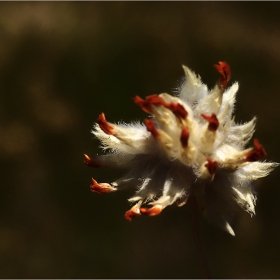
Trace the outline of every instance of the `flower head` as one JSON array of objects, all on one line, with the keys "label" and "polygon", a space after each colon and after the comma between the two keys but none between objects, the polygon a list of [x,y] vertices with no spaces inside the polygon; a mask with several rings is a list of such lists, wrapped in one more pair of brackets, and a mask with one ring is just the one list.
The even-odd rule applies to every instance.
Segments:
[{"label": "flower head", "polygon": [[128,169],[127,175],[112,183],[98,183],[92,178],[91,191],[101,194],[112,192],[128,186],[133,186],[137,189],[135,195],[128,200],[134,205],[125,214],[125,218],[130,221],[135,217],[142,215],[155,216],[161,213],[164,208],[174,203],[180,206],[184,205],[190,196],[194,196],[199,207],[206,217],[234,236],[234,232],[230,225],[233,214],[241,207],[251,215],[255,214],[256,194],[252,184],[254,180],[266,176],[279,164],[261,161],[266,154],[264,149],[257,139],[254,140],[254,147],[244,148],[252,136],[257,118],[243,124],[236,124],[232,114],[239,83],[234,83],[231,87],[226,88],[231,76],[230,66],[225,62],[220,62],[215,67],[221,76],[214,88],[210,91],[190,69],[183,66],[186,78],[178,90],[178,96],[173,96],[166,93],[148,96],[144,99],[138,96],[134,97],[134,102],[151,116],[142,124],[138,123],[130,124],[114,124],[107,121],[103,112],[99,117],[92,133],[101,141],[103,149],[109,153],[93,158],[85,155],[84,163],[90,167],[114,166]]}]

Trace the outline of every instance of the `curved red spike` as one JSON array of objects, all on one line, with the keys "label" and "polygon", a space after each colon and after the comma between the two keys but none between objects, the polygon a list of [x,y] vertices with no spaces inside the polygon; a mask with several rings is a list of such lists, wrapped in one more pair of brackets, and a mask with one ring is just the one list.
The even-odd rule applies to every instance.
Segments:
[{"label": "curved red spike", "polygon": [[162,212],[163,208],[164,207],[160,205],[156,205],[150,208],[140,208],[141,215],[142,214],[149,216],[154,216],[158,215]]},{"label": "curved red spike", "polygon": [[145,119],[145,124],[147,128],[148,131],[152,133],[150,134],[152,134],[154,138],[158,138],[159,137],[159,133],[155,126],[154,121],[152,120]]},{"label": "curved red spike", "polygon": [[260,145],[259,141],[256,139],[254,139],[254,144],[255,148],[248,152],[247,153],[245,156],[245,157],[244,161],[248,161],[250,162],[257,161],[266,156],[267,155],[262,145]]},{"label": "curved red spike", "polygon": [[105,118],[105,114],[103,113],[102,112],[99,116],[97,121],[100,127],[105,133],[109,135],[113,135],[114,133],[114,126],[112,124],[108,123],[106,119]]},{"label": "curved red spike", "polygon": [[211,131],[215,131],[217,130],[219,126],[219,122],[217,118],[216,114],[212,113],[212,114],[213,115],[209,116],[205,114],[201,114],[201,116],[209,122],[208,129]]},{"label": "curved red spike", "polygon": [[219,62],[219,65],[213,65],[220,74],[220,79],[219,81],[223,89],[225,89],[227,85],[227,84],[230,80],[231,76],[231,70],[229,65],[225,62]]},{"label": "curved red spike", "polygon": [[164,99],[156,94],[152,95],[150,95],[146,97],[146,102],[151,105],[160,106],[160,105],[165,106],[167,104]]},{"label": "curved red spike", "polygon": [[95,159],[91,159],[88,155],[84,154],[84,164],[85,164],[89,167],[95,168],[99,168],[103,166],[103,164],[99,161]]},{"label": "curved red spike", "polygon": [[136,104],[140,107],[141,107],[141,109],[148,113],[150,113],[150,107],[145,100],[144,100],[140,97],[139,96],[135,96],[134,99],[133,99]]},{"label": "curved red spike", "polygon": [[146,100],[144,100],[138,96],[137,95],[134,99],[134,102],[144,110],[145,112],[150,113],[151,113],[152,109],[151,108],[152,105],[157,106],[161,106],[159,105],[166,106],[167,102],[166,104],[165,100],[156,94],[153,95],[150,95],[146,97]]},{"label": "curved red spike", "polygon": [[177,103],[173,102],[170,103],[165,105],[165,107],[171,110],[177,118],[181,119],[185,119],[187,117],[188,113],[182,104]]},{"label": "curved red spike", "polygon": [[140,210],[138,204],[137,204],[133,206],[130,210],[126,211],[125,215],[125,219],[129,221],[132,221],[133,218],[141,215]]},{"label": "curved red spike", "polygon": [[116,191],[116,188],[112,187],[110,184],[106,183],[99,183],[95,180],[92,177],[92,184],[90,186],[91,191],[94,192],[101,194],[108,193],[115,191]]}]

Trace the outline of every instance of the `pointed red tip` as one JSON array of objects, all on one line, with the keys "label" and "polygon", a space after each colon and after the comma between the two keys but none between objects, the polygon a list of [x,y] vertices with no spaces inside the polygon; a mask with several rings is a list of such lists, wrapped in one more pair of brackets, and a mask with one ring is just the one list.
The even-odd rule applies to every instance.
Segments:
[{"label": "pointed red tip", "polygon": [[103,166],[99,161],[95,159],[91,159],[88,155],[84,154],[84,164],[85,164],[89,167],[95,168],[99,168]]},{"label": "pointed red tip", "polygon": [[244,162],[245,161],[247,161],[252,162],[257,161],[261,159],[267,155],[262,145],[260,145],[259,141],[256,139],[254,139],[254,144],[255,148],[248,152],[247,153],[245,156]]},{"label": "pointed red tip", "polygon": [[145,100],[144,100],[138,96],[134,96],[136,97],[133,99],[136,104],[144,111],[148,113],[150,112],[150,107]]},{"label": "pointed red tip", "polygon": [[154,138],[158,138],[159,137],[159,133],[155,126],[154,121],[152,120],[145,119],[145,124],[147,128],[148,131],[152,133],[150,134],[152,134]]},{"label": "pointed red tip", "polygon": [[161,106],[159,105],[165,106],[166,104],[165,100],[161,97],[156,94],[152,95],[150,95],[146,97],[146,103],[147,101],[150,105]]},{"label": "pointed red tip", "polygon": [[163,98],[159,97],[158,95],[154,94],[155,95],[150,95],[146,97],[146,100],[144,100],[138,96],[135,97],[134,100],[135,103],[143,109],[141,110],[143,110],[148,113],[151,113],[152,108],[151,107],[152,105],[157,106],[161,106],[159,105],[166,106],[166,103]]},{"label": "pointed red tip", "polygon": [[231,77],[231,70],[229,65],[225,62],[219,62],[219,65],[213,65],[220,74],[220,79],[219,81],[223,88],[224,89],[226,88],[227,84],[229,81]]},{"label": "pointed red tip", "polygon": [[182,104],[172,102],[170,103],[165,105],[165,107],[171,110],[174,114],[174,115],[180,119],[185,119],[187,117],[188,113]]},{"label": "pointed red tip", "polygon": [[208,170],[211,175],[214,175],[216,172],[218,165],[219,164],[215,161],[213,161],[209,158],[206,158],[207,162],[205,165],[205,168],[206,166]]},{"label": "pointed red tip", "polygon": [[108,193],[109,193],[117,190],[110,185],[111,184],[105,183],[99,183],[95,180],[92,177],[92,184],[90,186],[91,191],[94,192],[101,194]]},{"label": "pointed red tip", "polygon": [[103,113],[101,114],[100,114],[97,121],[100,127],[105,133],[109,135],[113,135],[114,133],[114,126],[112,124],[108,123],[106,119],[105,118],[105,114]]},{"label": "pointed red tip", "polygon": [[150,216],[154,216],[158,215],[162,212],[163,208],[164,207],[160,205],[156,205],[150,208],[140,208],[140,212],[145,215]]},{"label": "pointed red tip", "polygon": [[141,215],[140,210],[138,205],[137,204],[133,206],[130,210],[126,211],[125,215],[125,219],[129,221],[132,221],[133,218]]},{"label": "pointed red tip", "polygon": [[189,136],[189,132],[187,128],[188,127],[184,127],[182,130],[180,138],[180,141],[182,145],[182,147],[186,148],[188,145]]},{"label": "pointed red tip", "polygon": [[201,114],[201,116],[209,122],[208,129],[211,131],[215,131],[217,130],[219,126],[219,122],[217,118],[216,114],[212,113],[212,114],[213,115],[209,116],[205,114]]}]

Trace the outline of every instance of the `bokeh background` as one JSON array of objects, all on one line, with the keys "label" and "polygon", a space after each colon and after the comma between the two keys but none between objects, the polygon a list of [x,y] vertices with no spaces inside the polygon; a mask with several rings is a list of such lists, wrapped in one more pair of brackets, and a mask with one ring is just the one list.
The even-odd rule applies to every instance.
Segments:
[{"label": "bokeh background", "polygon": [[[123,216],[130,206],[127,200],[134,190],[104,196],[91,193],[89,188],[91,176],[102,182],[111,182],[122,175],[123,171],[108,169],[90,169],[83,165],[83,153],[93,156],[100,152],[99,143],[89,133],[100,112],[105,112],[108,120],[129,122],[147,117],[133,102],[132,97],[168,92],[172,93],[184,74],[181,65],[187,65],[202,77],[203,82],[212,88],[219,77],[213,66],[217,61],[228,61],[232,70],[232,80],[240,83],[236,106],[236,122],[248,121],[254,116],[258,117],[255,135],[265,147],[270,161],[280,161],[279,133],[280,123],[280,2],[0,2],[0,163],[1,167],[0,220],[0,278],[203,278],[194,245],[188,204],[182,208],[170,207],[155,218],[141,217],[128,223]],[[270,176],[259,181],[256,187],[259,194],[255,217],[251,218],[246,212],[239,214],[234,225],[236,237],[232,237],[201,218],[199,222],[203,244],[210,269],[214,278],[280,278],[280,204],[279,171],[277,168]]]}]

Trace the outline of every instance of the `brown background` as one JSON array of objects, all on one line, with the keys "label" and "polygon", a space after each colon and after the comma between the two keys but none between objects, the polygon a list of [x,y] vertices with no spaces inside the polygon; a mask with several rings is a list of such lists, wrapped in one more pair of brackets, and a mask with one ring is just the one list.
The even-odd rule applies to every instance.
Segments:
[{"label": "brown background", "polygon": [[[89,131],[100,112],[105,112],[108,120],[129,122],[146,116],[132,101],[133,97],[173,91],[183,75],[182,64],[187,65],[202,77],[203,81],[212,89],[218,77],[212,65],[220,61],[228,61],[232,70],[232,80],[240,83],[235,113],[237,122],[248,121],[254,116],[258,117],[256,135],[268,153],[267,161],[280,161],[279,135],[280,111],[279,100],[280,70],[280,2],[48,2],[0,2],[0,163],[1,167],[0,220],[0,278],[203,278],[194,248],[188,207],[169,207],[160,216],[152,218],[141,217],[130,223],[124,219],[124,213],[129,207],[127,200],[134,190],[103,196],[91,193],[89,187],[91,175],[98,181],[111,182],[123,174],[112,169],[93,170],[83,166],[83,152],[93,156],[101,151]],[[236,237],[232,237],[200,218],[200,226],[209,265],[214,278],[280,278],[279,168],[268,177],[258,182],[257,189],[259,194],[255,217],[251,219],[245,211],[239,215],[234,226]]]}]

